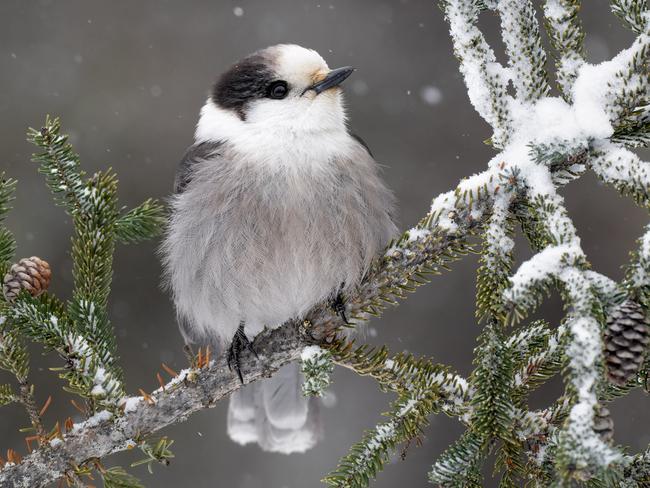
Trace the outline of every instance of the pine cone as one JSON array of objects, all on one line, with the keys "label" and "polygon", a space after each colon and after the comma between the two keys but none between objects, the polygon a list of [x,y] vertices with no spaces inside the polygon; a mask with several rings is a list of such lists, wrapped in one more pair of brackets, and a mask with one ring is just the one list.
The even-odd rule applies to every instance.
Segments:
[{"label": "pine cone", "polygon": [[28,291],[34,297],[38,296],[48,288],[50,283],[51,271],[48,263],[34,255],[33,257],[21,259],[16,265],[14,263],[4,278],[3,285],[3,292],[4,296],[7,301],[13,301],[23,289]]},{"label": "pine cone", "polygon": [[650,339],[648,335],[648,327],[650,323],[641,305],[631,300],[627,300],[613,310],[607,321],[607,329],[605,333],[605,357],[608,375],[610,382],[622,386],[638,372],[643,362],[646,348]]},{"label": "pine cone", "polygon": [[594,430],[601,438],[603,442],[609,443],[613,440],[614,430],[614,424],[609,410],[605,406],[600,406],[596,411],[594,418]]}]

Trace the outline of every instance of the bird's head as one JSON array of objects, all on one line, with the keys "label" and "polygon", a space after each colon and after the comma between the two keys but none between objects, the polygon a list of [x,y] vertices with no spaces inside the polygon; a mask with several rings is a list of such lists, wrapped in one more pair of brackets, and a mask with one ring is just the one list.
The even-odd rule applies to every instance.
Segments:
[{"label": "bird's head", "polygon": [[213,88],[209,102],[219,110],[233,113],[243,124],[267,129],[282,128],[312,131],[345,128],[345,118],[340,85],[354,70],[350,67],[330,69],[324,60],[316,51],[295,45],[281,44],[258,51],[241,60],[220,76]]}]

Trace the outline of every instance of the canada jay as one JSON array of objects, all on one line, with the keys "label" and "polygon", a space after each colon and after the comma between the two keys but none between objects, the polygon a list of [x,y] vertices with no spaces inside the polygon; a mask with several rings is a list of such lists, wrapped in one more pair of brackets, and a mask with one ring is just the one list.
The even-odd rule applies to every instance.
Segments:
[{"label": "canada jay", "polygon": [[[317,303],[336,299],[357,284],[373,259],[396,233],[392,218],[393,197],[380,178],[378,166],[363,141],[348,131],[340,85],[354,70],[348,67],[331,70],[317,52],[294,45],[277,45],[255,52],[234,65],[219,78],[202,109],[193,144],[182,158],[176,180],[170,222],[162,249],[166,275],[186,341],[215,341],[228,356],[228,363],[240,376],[239,355],[245,348],[252,349],[250,340],[266,327],[276,328],[291,318],[299,318]],[[300,371],[295,364],[283,367],[275,376],[242,389],[231,396],[228,418],[228,433],[239,443],[258,442],[263,449],[287,453],[306,450],[314,444],[320,432],[314,402],[302,397]]]}]

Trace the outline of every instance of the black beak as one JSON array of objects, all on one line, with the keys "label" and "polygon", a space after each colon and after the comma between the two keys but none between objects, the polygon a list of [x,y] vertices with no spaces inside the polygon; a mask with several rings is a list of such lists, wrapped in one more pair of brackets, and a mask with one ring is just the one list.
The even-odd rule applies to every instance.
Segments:
[{"label": "black beak", "polygon": [[334,69],[329,72],[324,79],[307,88],[305,91],[312,90],[319,94],[324,91],[340,85],[344,80],[350,76],[355,69],[350,66]]}]

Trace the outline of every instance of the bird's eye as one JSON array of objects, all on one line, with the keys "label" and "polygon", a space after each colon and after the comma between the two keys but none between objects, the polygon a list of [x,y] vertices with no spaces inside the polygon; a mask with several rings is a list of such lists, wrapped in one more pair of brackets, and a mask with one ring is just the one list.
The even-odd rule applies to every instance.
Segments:
[{"label": "bird's eye", "polygon": [[268,92],[268,97],[275,99],[282,99],[286,97],[288,93],[288,84],[284,81],[277,81],[272,83],[269,87]]}]

